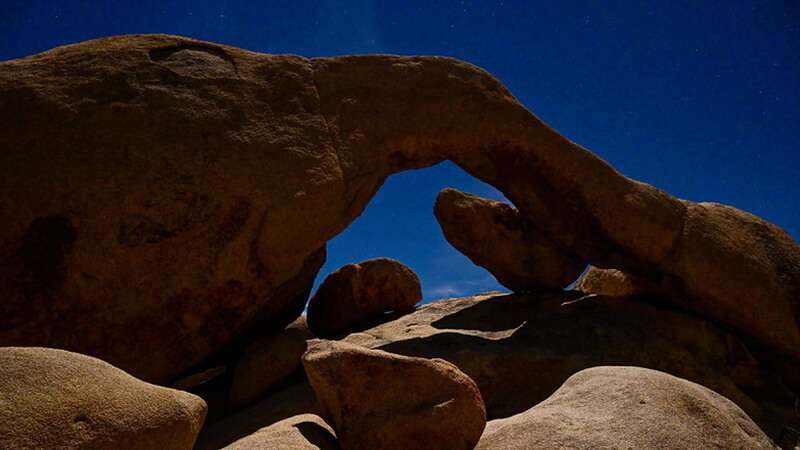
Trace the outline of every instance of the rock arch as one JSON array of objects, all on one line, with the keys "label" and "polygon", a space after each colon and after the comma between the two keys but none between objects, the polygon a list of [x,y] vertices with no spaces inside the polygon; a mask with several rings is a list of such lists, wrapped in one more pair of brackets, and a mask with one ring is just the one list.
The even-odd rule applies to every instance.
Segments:
[{"label": "rock arch", "polygon": [[[147,380],[164,382],[223,348],[247,328],[275,326],[297,314],[323,257],[325,243],[357,217],[386,178],[397,171],[425,167],[448,159],[504,193],[545,238],[570,249],[597,266],[625,269],[680,289],[683,304],[739,331],[784,355],[800,356],[800,335],[796,321],[800,288],[800,250],[781,229],[732,208],[693,204],[626,177],[583,148],[560,135],[525,109],[499,81],[477,67],[445,57],[356,56],[309,59],[295,56],[269,55],[174,36],[138,35],[95,40],[0,64],[0,293],[6,300],[0,308],[0,345],[41,345],[59,347],[97,356]],[[45,299],[31,300],[20,287],[24,281],[16,269],[24,236],[36,219],[58,216],[68,219],[76,237],[63,261],[66,273],[59,289]],[[120,232],[134,217],[159,237],[131,247],[119,241]]]}]

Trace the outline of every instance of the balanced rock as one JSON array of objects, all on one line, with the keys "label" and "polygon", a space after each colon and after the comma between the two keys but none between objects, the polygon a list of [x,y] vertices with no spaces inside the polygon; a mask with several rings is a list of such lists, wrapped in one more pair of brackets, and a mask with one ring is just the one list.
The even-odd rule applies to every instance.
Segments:
[{"label": "balanced rock", "polygon": [[406,357],[335,341],[312,341],[303,361],[310,382],[322,407],[324,419],[333,427],[343,450],[376,449],[396,450],[415,449],[422,450],[448,448],[453,450],[474,448],[485,426],[486,414],[479,390],[473,381],[453,365],[443,360]]},{"label": "balanced rock", "polygon": [[392,311],[401,313],[413,311],[415,304],[421,300],[422,294],[419,279],[411,269],[397,261],[386,258],[377,258],[364,261],[358,264],[350,264],[343,266],[326,277],[308,304],[307,316],[308,326],[315,335],[322,337],[332,336],[352,331],[353,326]]},{"label": "balanced rock", "polygon": [[77,448],[86,449],[192,449],[205,417],[206,405],[200,398],[188,393],[145,383],[96,358],[55,349],[4,347],[0,349],[0,448],[9,449]]},{"label": "balanced rock", "polygon": [[523,413],[508,418],[490,421],[476,449],[482,450],[565,449],[719,449],[775,449],[770,440],[742,410],[726,398],[700,385],[657,371],[634,367],[597,367],[582,371],[572,376],[547,400]]},{"label": "balanced rock", "polygon": [[525,109],[497,79],[475,66],[449,58],[372,55],[309,59],[293,56],[260,54],[222,45],[173,36],[141,35],[106,38],[58,48],[38,55],[0,63],[0,307],[0,345],[50,346],[96,356],[146,380],[167,382],[226,348],[241,332],[258,326],[279,330],[299,315],[323,260],[325,243],[356,218],[389,175],[449,160],[500,190],[544,238],[598,266],[669,277],[688,294],[675,300],[790,357],[800,358],[800,266],[798,245],[778,228],[731,208],[693,204],[626,177],[587,150],[565,138]]},{"label": "balanced rock", "polygon": [[339,450],[339,446],[329,425],[316,415],[310,414],[302,414],[287,418],[264,427],[249,435],[238,440],[222,448],[228,450],[278,449],[295,450]]},{"label": "balanced rock", "polygon": [[245,348],[234,369],[232,384],[230,388],[230,401],[233,406],[239,407],[252,403],[268,394],[276,391],[302,366],[301,359],[306,349],[306,341],[313,338],[302,316],[279,333],[262,337],[251,343]]},{"label": "balanced rock", "polygon": [[494,275],[501,284],[514,291],[526,291],[562,289],[574,281],[581,273],[586,265],[585,261],[575,255],[568,249],[562,248],[537,231],[534,226],[525,220],[516,209],[505,203],[489,200],[448,188],[441,191],[436,200],[434,211],[437,220],[447,240],[456,248],[471,259],[475,264],[485,268]]}]

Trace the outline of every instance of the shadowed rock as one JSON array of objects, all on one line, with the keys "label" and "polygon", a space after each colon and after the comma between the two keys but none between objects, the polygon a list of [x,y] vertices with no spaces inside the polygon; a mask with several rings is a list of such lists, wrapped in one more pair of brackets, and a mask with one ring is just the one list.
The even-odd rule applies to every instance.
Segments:
[{"label": "shadowed rock", "polygon": [[667,305],[646,303],[647,297],[611,297],[570,292],[548,294],[485,295],[426,304],[413,313],[345,338],[350,343],[409,356],[444,359],[456,365],[478,384],[490,419],[506,417],[525,411],[548,397],[570,376],[586,368],[603,365],[634,365],[662,371],[704,385],[737,403],[771,436],[776,436],[784,426],[796,419],[792,402],[795,395],[770,365],[753,357],[748,346],[727,331],[699,317],[670,309]]},{"label": "shadowed rock", "polygon": [[501,284],[514,291],[556,290],[564,288],[575,280],[586,266],[585,262],[538,233],[533,225],[526,222],[514,208],[504,203],[485,199],[449,188],[441,191],[436,200],[434,211],[437,220],[448,242],[478,265],[485,268],[494,275]]},{"label": "shadowed rock", "polygon": [[356,264],[347,264],[327,276],[309,302],[307,312],[307,319],[310,330],[319,337],[329,337],[352,331],[354,326],[379,317],[388,312],[406,313],[414,310],[414,305],[422,299],[421,285],[417,276],[411,269],[399,262],[388,258],[375,258]]},{"label": "shadowed rock", "polygon": [[39,345],[59,347],[97,356],[146,380],[167,381],[218,352],[249,327],[281,328],[300,314],[317,271],[324,260],[324,244],[356,218],[387,177],[397,171],[426,167],[448,158],[474,176],[498,188],[546,239],[598,266],[618,268],[643,276],[664,278],[688,295],[675,297],[687,307],[727,325],[790,358],[800,356],[800,334],[796,322],[800,284],[800,249],[781,229],[732,208],[681,201],[653,187],[624,177],[601,159],[555,132],[523,107],[502,84],[480,68],[446,57],[356,56],[308,59],[294,56],[267,55],[174,36],[142,35],[99,39],[0,64],[0,308],[0,345]]},{"label": "shadowed rock", "polygon": [[223,448],[229,450],[276,449],[309,450],[336,450],[340,448],[330,427],[320,417],[310,414],[302,414],[288,418],[267,426],[250,435],[238,440]]},{"label": "shadowed rock", "polygon": [[314,338],[306,326],[305,321],[302,317],[279,333],[262,337],[251,343],[245,349],[242,355],[236,363],[230,388],[230,403],[237,408],[252,403],[268,394],[276,391],[285,385],[286,381],[301,367],[301,358],[306,349],[306,340]]},{"label": "shadowed rock", "polygon": [[572,376],[547,400],[523,413],[507,418],[490,422],[476,449],[482,450],[520,450],[536,448],[549,449],[617,449],[621,448],[694,450],[699,449],[776,449],[769,439],[747,415],[731,401],[712,391],[694,383],[657,371],[634,367],[597,367],[582,371]]}]

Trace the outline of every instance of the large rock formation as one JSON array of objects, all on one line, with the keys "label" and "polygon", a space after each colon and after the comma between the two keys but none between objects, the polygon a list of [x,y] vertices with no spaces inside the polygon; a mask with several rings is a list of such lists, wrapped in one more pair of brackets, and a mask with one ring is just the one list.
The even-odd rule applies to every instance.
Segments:
[{"label": "large rock formation", "polygon": [[713,449],[748,450],[776,448],[743,411],[727,399],[712,391],[694,383],[653,370],[634,367],[598,367],[582,371],[572,376],[547,400],[526,412],[507,418],[490,422],[477,447],[478,450],[571,449],[673,449],[678,450]]},{"label": "large rock formation", "polygon": [[55,349],[5,347],[0,349],[0,449],[52,449],[61,448],[102,449],[114,448],[119,450],[138,449],[191,450],[206,414],[206,404],[194,395],[145,383],[112,366],[95,358]]},{"label": "large rock formation", "polygon": [[599,158],[555,132],[530,113],[491,75],[471,65],[444,57],[361,56],[311,59],[263,54],[174,36],[152,35],[108,38],[62,47],[35,56],[0,63],[0,218],[0,345],[46,345],[92,354],[147,380],[167,381],[222,349],[244,330],[258,325],[278,329],[299,315],[315,275],[324,259],[324,244],[357,217],[388,175],[398,171],[426,167],[448,158],[478,178],[497,187],[548,240],[594,264],[667,279],[686,295],[676,297],[683,305],[731,327],[787,357],[799,357],[800,248],[780,229],[732,208],[681,201],[653,187],[624,177]]},{"label": "large rock formation", "polygon": [[409,356],[444,359],[454,364],[476,382],[480,390],[490,419],[502,418],[522,412],[544,400],[573,374],[587,368],[604,365],[634,365],[662,371],[706,386],[737,403],[770,435],[775,436],[795,418],[792,402],[795,397],[772,367],[753,358],[747,345],[725,330],[698,317],[646,302],[646,298],[586,296],[579,292],[566,292],[557,294],[487,295],[442,301],[424,305],[411,314],[346,337],[344,341],[363,346]]},{"label": "large rock formation", "polygon": [[411,269],[397,261],[387,258],[375,258],[356,264],[347,264],[327,276],[309,302],[307,312],[308,326],[314,334],[320,337],[330,337],[353,331],[353,327],[389,312],[407,313],[414,310],[414,305],[422,299],[422,292],[420,282],[417,276]]},{"label": "large rock formation", "polygon": [[574,281],[586,267],[586,262],[571,254],[570,250],[560,247],[539,233],[534,226],[523,219],[517,210],[504,203],[481,198],[452,189],[445,189],[439,193],[433,210],[447,240],[476,264],[489,270],[501,284],[514,291],[529,291],[562,289]]},{"label": "large rock formation", "polygon": [[474,448],[485,426],[486,414],[480,392],[474,382],[453,365],[443,360],[406,357],[335,341],[312,341],[303,361],[310,382],[323,409],[323,418],[333,426],[343,450],[371,449],[402,450],[408,449],[435,450],[444,447],[455,450],[470,450]]}]

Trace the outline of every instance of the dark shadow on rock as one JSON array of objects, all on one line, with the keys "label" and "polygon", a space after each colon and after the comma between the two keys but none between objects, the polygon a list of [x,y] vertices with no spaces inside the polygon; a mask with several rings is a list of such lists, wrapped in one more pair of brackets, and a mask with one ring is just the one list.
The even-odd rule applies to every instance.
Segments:
[{"label": "dark shadow on rock", "polygon": [[509,294],[495,297],[482,301],[453,313],[431,323],[433,327],[440,329],[456,329],[486,331],[502,331],[515,329],[524,323],[527,318],[524,314],[507,314],[510,309],[519,309],[526,310],[537,307],[540,303],[553,299],[558,299],[563,302],[574,301],[586,295],[576,291],[559,291],[550,293],[532,294]]},{"label": "dark shadow on rock", "polygon": [[317,337],[333,340],[339,340],[353,333],[362,332],[388,322],[396,320],[406,315],[413,313],[413,309],[409,311],[390,311],[359,322],[350,326],[348,330],[341,333],[330,335],[319,336]]},{"label": "dark shadow on rock", "polygon": [[326,429],[318,424],[313,422],[308,421],[306,422],[302,422],[294,425],[309,443],[317,446],[321,450],[339,450],[340,447],[335,436]]},{"label": "dark shadow on rock", "polygon": [[427,336],[394,341],[377,348],[402,355],[445,359],[456,365],[477,383],[484,397],[489,419],[508,417],[526,410],[547,398],[571,375],[586,368],[605,365],[638,366],[662,371],[704,385],[737,403],[771,435],[781,419],[773,415],[778,412],[762,400],[756,402],[745,386],[774,382],[763,366],[753,365],[753,360],[739,360],[732,347],[745,345],[724,330],[700,318],[632,298],[598,296],[566,291],[558,294],[514,294],[490,298],[449,313],[430,324],[438,330]]},{"label": "dark shadow on rock", "polygon": [[318,414],[318,405],[313,391],[308,383],[305,380],[290,386],[247,409],[203,428],[200,433],[195,446],[195,450],[215,450],[226,446],[240,439],[250,435],[262,428],[290,417],[306,413]]}]

